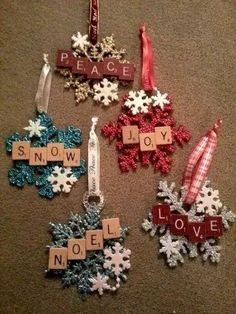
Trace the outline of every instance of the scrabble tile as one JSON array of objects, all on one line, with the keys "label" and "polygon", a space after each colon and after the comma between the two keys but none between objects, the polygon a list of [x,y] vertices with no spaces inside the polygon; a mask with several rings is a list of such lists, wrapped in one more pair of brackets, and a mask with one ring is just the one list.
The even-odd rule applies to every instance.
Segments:
[{"label": "scrabble tile", "polygon": [[80,166],[80,149],[64,149],[64,158],[63,165],[66,167],[76,167]]},{"label": "scrabble tile", "polygon": [[99,250],[103,250],[103,231],[101,230],[90,230],[86,231],[86,248],[88,251]]},{"label": "scrabble tile", "polygon": [[134,144],[139,143],[139,131],[138,126],[134,126],[130,125],[131,126],[122,126],[122,133],[123,143],[126,144]]},{"label": "scrabble tile", "polygon": [[62,143],[50,143],[48,144],[47,145],[47,161],[63,161],[64,153],[64,144]]},{"label": "scrabble tile", "polygon": [[156,145],[162,145],[171,144],[172,142],[172,136],[171,127],[167,126],[162,126],[164,127],[156,127],[155,130],[155,135]]},{"label": "scrabble tile", "polygon": [[70,50],[57,50],[56,66],[59,67],[66,67],[70,68],[72,66],[72,62],[73,58],[72,51]]},{"label": "scrabble tile", "polygon": [[192,223],[188,223],[187,234],[189,241],[193,243],[201,243],[205,242],[206,238],[206,236],[205,223],[201,222],[190,222]]},{"label": "scrabble tile", "polygon": [[104,239],[108,239],[119,238],[120,236],[120,222],[119,218],[111,218],[107,219],[104,219],[102,220],[103,234]]},{"label": "scrabble tile", "polygon": [[90,79],[101,79],[103,76],[103,72],[102,74],[103,68],[103,67],[102,63],[98,62],[88,62],[87,65],[87,69],[86,74],[87,72],[87,78]]},{"label": "scrabble tile", "polygon": [[43,165],[47,165],[47,148],[45,147],[31,147],[30,152],[29,166],[30,165],[34,166]]},{"label": "scrabble tile", "polygon": [[220,216],[208,216],[205,218],[206,230],[206,236],[209,237],[217,237],[222,236],[223,232],[223,228],[222,217]]},{"label": "scrabble tile", "polygon": [[103,65],[103,75],[108,76],[116,76],[120,75],[118,73],[119,61],[117,59],[113,58],[104,58]]},{"label": "scrabble tile", "polygon": [[14,141],[12,144],[12,159],[15,160],[28,160],[30,155],[30,142],[28,141]]},{"label": "scrabble tile", "polygon": [[140,142],[140,147],[141,151],[154,151],[156,150],[155,133],[153,132],[149,132],[151,133],[141,133],[139,134]]},{"label": "scrabble tile", "polygon": [[171,234],[176,235],[183,235],[187,234],[188,221],[188,217],[187,215],[177,214],[171,214],[170,221],[171,221],[170,230]]},{"label": "scrabble tile", "polygon": [[118,69],[119,76],[119,80],[126,81],[132,81],[134,80],[134,76],[135,68],[134,64],[120,63]]},{"label": "scrabble tile", "polygon": [[84,239],[69,239],[68,242],[68,260],[82,260],[86,258],[86,240]]},{"label": "scrabble tile", "polygon": [[63,247],[64,248],[50,248],[49,251],[49,259],[48,268],[51,269],[66,269],[67,267],[67,248]]},{"label": "scrabble tile", "polygon": [[152,209],[153,221],[153,223],[157,225],[162,224],[170,224],[170,206],[167,204],[155,204]]},{"label": "scrabble tile", "polygon": [[85,58],[81,57],[83,58],[73,58],[72,65],[72,73],[77,74],[87,74],[88,68],[88,62],[89,62],[87,58],[83,57]]}]

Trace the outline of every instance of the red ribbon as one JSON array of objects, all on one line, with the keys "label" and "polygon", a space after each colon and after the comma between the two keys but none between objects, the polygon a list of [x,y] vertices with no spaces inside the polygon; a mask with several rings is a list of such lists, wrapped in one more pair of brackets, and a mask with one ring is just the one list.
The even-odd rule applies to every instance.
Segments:
[{"label": "red ribbon", "polygon": [[99,28],[99,0],[90,0],[90,12],[89,29],[89,33],[90,41],[94,46],[97,42],[97,40]]},{"label": "red ribbon", "polygon": [[184,200],[184,204],[192,204],[195,200],[201,189],[206,179],[206,177],[213,159],[214,155],[217,145],[217,131],[222,124],[222,120],[218,120],[210,131],[208,131],[206,135],[202,137],[198,143],[195,146],[188,159],[188,161],[184,172],[182,185],[187,187],[187,193]]},{"label": "red ribbon", "polygon": [[142,88],[146,91],[153,91],[155,87],[154,80],[154,74],[153,57],[152,44],[150,39],[146,32],[146,28],[145,24],[140,28],[140,32],[142,41],[142,69],[141,82]]}]

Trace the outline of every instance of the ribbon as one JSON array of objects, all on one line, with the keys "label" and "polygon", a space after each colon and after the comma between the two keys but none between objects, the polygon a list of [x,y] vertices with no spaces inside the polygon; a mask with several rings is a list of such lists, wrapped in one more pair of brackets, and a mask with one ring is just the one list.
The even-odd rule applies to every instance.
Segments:
[{"label": "ribbon", "polygon": [[192,204],[195,200],[201,189],[204,183],[211,164],[212,162],[217,145],[217,131],[222,124],[222,120],[218,120],[214,125],[213,128],[206,133],[195,146],[188,159],[183,176],[183,180],[182,184],[187,188],[187,193],[184,200],[184,204]]},{"label": "ribbon", "polygon": [[99,0],[90,0],[90,12],[89,29],[89,33],[90,41],[94,46],[97,42],[97,40],[99,29]]},{"label": "ribbon", "polygon": [[37,108],[38,112],[40,113],[44,112],[47,113],[49,100],[51,85],[52,76],[51,69],[50,65],[48,61],[48,54],[43,54],[43,58],[45,63],[41,71],[40,77],[39,80],[38,87],[35,99],[35,101]]},{"label": "ribbon", "polygon": [[98,119],[97,117],[93,117],[92,120],[92,124],[90,132],[90,136],[88,144],[88,194],[91,195],[99,196],[101,191],[100,190],[100,147],[98,138],[95,132],[95,127],[97,123]]},{"label": "ribbon", "polygon": [[142,41],[142,67],[141,82],[142,88],[146,91],[152,91],[155,89],[154,78],[153,54],[152,48],[152,44],[150,39],[146,32],[146,26],[145,24],[140,28],[140,32]]}]

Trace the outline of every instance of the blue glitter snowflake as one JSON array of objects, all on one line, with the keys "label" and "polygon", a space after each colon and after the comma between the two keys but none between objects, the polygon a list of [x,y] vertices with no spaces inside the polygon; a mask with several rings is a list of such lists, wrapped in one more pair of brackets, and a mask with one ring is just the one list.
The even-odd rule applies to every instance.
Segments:
[{"label": "blue glitter snowflake", "polygon": [[[15,133],[13,134],[5,140],[5,146],[6,152],[11,153],[13,142],[18,141],[30,141],[32,147],[45,147],[49,143],[57,142],[63,143],[65,148],[77,148],[82,142],[82,134],[80,129],[72,126],[70,126],[63,130],[58,129],[53,123],[53,119],[45,113],[39,113],[35,119],[29,121],[30,125],[24,129],[30,133],[28,134],[23,134]],[[14,165],[8,172],[9,183],[21,188],[27,183],[29,184],[33,184],[39,189],[38,194],[43,197],[49,198],[49,199],[53,198],[56,193],[64,191],[58,189],[55,193],[55,188],[48,178],[56,173],[55,176],[66,171],[61,162],[48,162],[47,166],[30,166],[27,161],[21,161],[15,160]],[[82,175],[86,173],[86,165],[85,160],[81,159],[79,167],[74,167],[69,170],[68,181],[74,182],[78,180]],[[71,190],[72,182],[71,185],[66,188],[67,192]]]},{"label": "blue glitter snowflake", "polygon": [[[57,276],[61,277],[62,283],[62,288],[74,285],[77,289],[82,298],[96,291],[102,296],[104,290],[111,291],[116,291],[120,286],[121,281],[125,282],[127,278],[125,271],[130,268],[130,263],[129,259],[131,251],[124,248],[120,243],[124,241],[128,233],[128,228],[121,228],[121,233],[120,238],[108,240],[104,240],[104,249],[100,251],[87,251],[85,260],[71,260],[67,262],[67,269],[63,270],[54,270],[46,269],[46,276]],[[92,205],[83,217],[81,215],[71,213],[67,224],[57,223],[59,224],[50,223],[50,232],[52,236],[52,241],[48,246],[48,248],[55,247],[59,248],[63,247],[67,247],[68,240],[74,238],[79,239],[85,237],[86,230],[102,229],[101,217],[96,205]]]}]

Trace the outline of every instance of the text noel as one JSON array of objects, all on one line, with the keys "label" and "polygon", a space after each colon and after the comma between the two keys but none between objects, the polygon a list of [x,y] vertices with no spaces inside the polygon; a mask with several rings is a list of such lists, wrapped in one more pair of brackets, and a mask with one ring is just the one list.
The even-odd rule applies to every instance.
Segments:
[{"label": "text noel", "polygon": [[195,243],[200,243],[205,242],[207,237],[218,237],[223,234],[223,230],[222,217],[220,216],[206,216],[204,222],[188,222],[188,216],[183,214],[171,214],[170,207],[168,204],[155,204],[152,209],[153,220],[153,224],[158,225],[170,225],[170,230],[171,234],[178,236],[184,235],[188,238],[190,242]]},{"label": "text noel", "polygon": [[67,261],[72,260],[84,260],[86,257],[86,251],[92,251],[103,250],[104,246],[104,240],[119,238],[121,234],[120,231],[120,222],[119,218],[109,218],[102,220],[102,229],[94,230],[87,230],[85,234],[85,238],[79,238],[81,239],[73,238],[69,239],[67,247],[59,247],[61,248],[53,247],[49,248],[49,256],[48,269],[67,269]]},{"label": "text noel", "polygon": [[121,63],[118,59],[112,58],[104,58],[104,60],[100,62],[94,62],[85,57],[81,57],[77,58],[73,56],[73,51],[69,50],[57,50],[56,66],[59,68],[70,68],[73,74],[78,74],[83,75],[87,77],[87,79],[95,79],[93,80],[101,79],[105,76],[113,76],[118,77],[119,80],[126,81],[134,81],[134,74],[135,68],[133,64],[127,63]]}]

